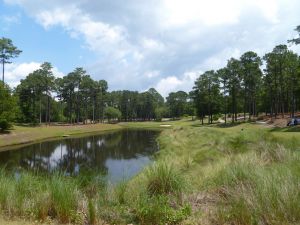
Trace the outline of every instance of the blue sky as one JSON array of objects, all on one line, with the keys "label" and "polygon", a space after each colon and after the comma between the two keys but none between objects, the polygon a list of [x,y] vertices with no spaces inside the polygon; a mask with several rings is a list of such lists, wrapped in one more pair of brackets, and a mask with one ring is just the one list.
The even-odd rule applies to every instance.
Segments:
[{"label": "blue sky", "polygon": [[83,66],[89,62],[92,61],[95,54],[82,46],[83,40],[71,38],[67,32],[59,26],[49,29],[45,29],[31,17],[26,14],[22,8],[16,5],[10,5],[0,2],[0,10],[1,18],[0,22],[1,32],[1,36],[11,38],[15,45],[23,51],[18,58],[13,61],[17,63],[28,62],[40,62],[49,61],[61,71],[64,73],[69,73],[74,67]]},{"label": "blue sky", "polygon": [[[143,91],[151,87],[155,88],[165,96],[171,91],[181,90],[190,91],[194,81],[204,71],[224,67],[229,57],[238,57],[246,51],[253,50],[262,56],[276,45],[285,44],[287,40],[295,36],[294,28],[300,24],[299,8],[300,4],[299,0],[212,0],[208,1],[202,0],[126,0],[54,0],[50,1],[34,0],[0,0],[0,26],[1,36],[11,38],[16,45],[24,52],[8,66],[6,79],[11,86],[16,86],[19,81],[45,61],[51,62],[54,67],[54,74],[59,77],[72,71],[76,67],[84,67],[91,76],[97,80],[104,79],[108,81],[110,90],[125,89]],[[291,46],[292,49],[299,53],[299,47]]]}]

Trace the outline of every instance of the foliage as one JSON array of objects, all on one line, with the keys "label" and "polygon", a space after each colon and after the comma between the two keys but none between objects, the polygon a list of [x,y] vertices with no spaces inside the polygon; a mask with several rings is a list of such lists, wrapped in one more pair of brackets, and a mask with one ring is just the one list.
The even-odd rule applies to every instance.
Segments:
[{"label": "foliage", "polygon": [[16,100],[14,96],[12,96],[11,92],[8,86],[3,84],[4,83],[0,82],[0,131],[4,131],[10,128],[11,126],[11,124],[14,120],[16,115],[17,109],[17,104]]},{"label": "foliage", "polygon": [[209,123],[213,123],[213,114],[218,113],[220,108],[221,98],[217,74],[213,71],[207,71],[198,78],[195,82],[194,93],[193,91],[195,105],[197,109],[197,113],[200,118],[201,118],[203,124],[203,119],[205,115],[209,115]]},{"label": "foliage", "polygon": [[50,103],[54,101],[51,96],[52,91],[55,89],[54,84],[54,76],[52,72],[52,64],[46,62],[41,65],[40,69],[38,69],[28,75],[25,79],[21,81],[16,90],[16,93],[19,99],[20,108],[22,113],[24,122],[36,123],[46,122],[50,122],[54,111],[50,111],[52,103]]},{"label": "foliage", "polygon": [[179,118],[183,116],[184,114],[188,114],[189,113],[188,104],[189,97],[187,93],[183,91],[179,91],[175,92],[171,92],[166,99],[167,99],[167,101],[166,103],[169,109],[169,113],[171,118]]},{"label": "foliage", "polygon": [[2,81],[4,84],[4,68],[5,64],[11,63],[9,60],[18,56],[22,51],[17,48],[17,47],[13,45],[12,40],[7,38],[2,37],[0,40],[0,62],[2,65],[3,72],[2,77]]},{"label": "foliage", "polygon": [[104,110],[104,114],[108,120],[109,121],[117,119],[120,119],[121,118],[121,114],[120,110],[117,109],[113,107],[106,107]]},{"label": "foliage", "polygon": [[157,121],[161,121],[163,117],[164,118],[168,117],[168,111],[167,107],[163,106],[159,107],[156,108],[154,114],[155,112],[155,120]]}]

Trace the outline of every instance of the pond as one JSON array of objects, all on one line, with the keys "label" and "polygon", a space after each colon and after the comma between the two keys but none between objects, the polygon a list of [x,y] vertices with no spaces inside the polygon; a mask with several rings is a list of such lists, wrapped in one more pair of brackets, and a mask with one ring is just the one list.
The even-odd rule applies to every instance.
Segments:
[{"label": "pond", "polygon": [[102,174],[110,181],[114,183],[124,179],[127,179],[135,175],[139,172],[152,161],[152,156],[158,149],[158,145],[156,141],[159,132],[151,130],[137,130],[126,129],[102,134],[94,134],[89,136],[68,138],[51,141],[46,141],[29,145],[13,150],[0,152],[0,167],[4,166],[9,170],[18,171],[23,169],[49,173],[55,171],[60,171],[67,175],[75,176],[80,174],[89,173]]}]

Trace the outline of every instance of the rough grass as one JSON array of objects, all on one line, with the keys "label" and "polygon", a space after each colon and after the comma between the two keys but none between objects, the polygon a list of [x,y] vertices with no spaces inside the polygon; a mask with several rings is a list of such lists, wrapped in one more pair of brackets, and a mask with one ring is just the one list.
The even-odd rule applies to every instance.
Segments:
[{"label": "rough grass", "polygon": [[171,165],[169,165],[165,163],[155,163],[155,164],[149,167],[146,171],[147,183],[146,182],[148,194],[152,196],[155,195],[163,195],[182,193],[183,190],[185,186],[185,182],[181,174]]},{"label": "rough grass", "polygon": [[[186,120],[171,122],[172,127],[164,130],[159,137],[161,151],[155,155],[156,162],[131,180],[122,182],[116,186],[106,185],[96,176],[87,176],[79,178],[64,177],[57,174],[47,177],[25,173],[18,176],[8,175],[4,170],[0,171],[0,205],[2,215],[32,219],[57,221],[61,223],[70,222],[74,224],[101,224],[105,223],[114,224],[198,224],[210,225],[215,224],[252,225],[283,224],[287,225],[300,224],[300,134],[296,132],[275,131],[261,125],[247,124],[241,124],[234,126],[199,126],[199,122]],[[134,123],[134,126],[154,127],[158,123]],[[127,128],[132,125],[127,123]]]}]

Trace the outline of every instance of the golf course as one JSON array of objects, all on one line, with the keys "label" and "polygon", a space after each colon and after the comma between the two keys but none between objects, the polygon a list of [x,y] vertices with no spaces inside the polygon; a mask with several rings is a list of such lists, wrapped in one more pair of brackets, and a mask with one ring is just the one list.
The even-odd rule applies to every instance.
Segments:
[{"label": "golf course", "polygon": [[[10,220],[12,224],[23,224],[21,219],[38,223],[64,223],[81,224],[85,221],[90,224],[223,224],[295,224],[300,221],[299,190],[300,181],[299,170],[299,140],[300,134],[291,128],[277,128],[264,124],[251,123],[200,125],[200,122],[188,118],[177,121],[169,121],[164,123],[154,122],[131,122],[118,125],[111,125],[110,129],[122,129],[126,128],[143,129],[161,129],[157,139],[160,149],[154,156],[154,162],[147,166],[139,173],[130,179],[114,184],[107,184],[97,176],[83,177],[66,177],[59,173],[55,173],[50,176],[29,172],[22,172],[18,180],[8,174],[3,168],[0,174],[0,201],[2,218]],[[20,128],[16,127],[12,132],[18,133]],[[172,125],[162,129],[161,125]]]}]

